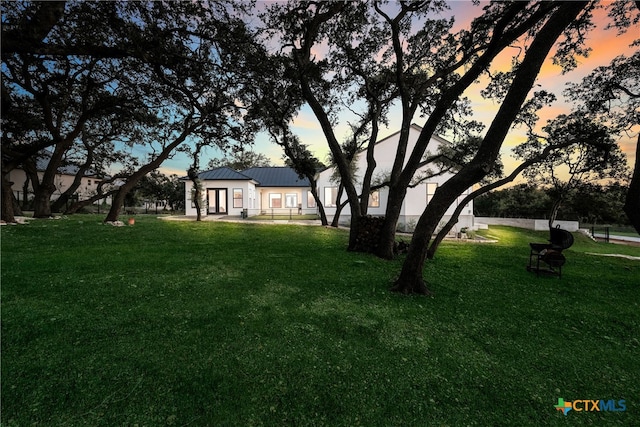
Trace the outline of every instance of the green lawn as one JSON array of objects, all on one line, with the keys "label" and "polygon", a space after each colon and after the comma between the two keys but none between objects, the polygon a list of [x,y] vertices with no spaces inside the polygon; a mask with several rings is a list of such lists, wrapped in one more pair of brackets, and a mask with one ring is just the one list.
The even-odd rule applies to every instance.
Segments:
[{"label": "green lawn", "polygon": [[[500,240],[492,245],[446,242],[424,273],[436,297],[403,297],[386,291],[402,263],[344,251],[348,235],[343,231],[318,227],[211,222],[171,222],[138,215],[135,227],[102,226],[100,216],[73,216],[66,219],[33,221],[27,226],[2,226],[2,426],[156,426],[160,425],[191,426],[443,426],[640,425],[640,261],[594,256],[585,252],[618,253],[640,256],[640,248],[594,243],[577,234],[561,279],[527,273],[528,241],[545,241],[546,234],[495,226],[484,233]],[[625,412],[569,412],[567,416],[553,409],[559,398],[569,401],[587,399],[626,400]]]}]

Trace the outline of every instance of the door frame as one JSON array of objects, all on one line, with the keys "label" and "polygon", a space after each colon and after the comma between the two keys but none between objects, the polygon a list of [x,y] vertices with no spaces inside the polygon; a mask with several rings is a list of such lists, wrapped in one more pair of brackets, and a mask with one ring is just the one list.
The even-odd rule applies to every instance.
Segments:
[{"label": "door frame", "polygon": [[[228,215],[229,206],[228,203],[228,195],[229,193],[228,188],[220,187],[206,189],[207,199],[207,207],[206,211],[207,215]],[[216,200],[215,201],[215,212],[210,211],[211,204],[210,203],[210,192],[214,192]],[[223,212],[220,211],[220,201],[223,199],[220,194],[224,194],[224,203],[225,211]]]}]

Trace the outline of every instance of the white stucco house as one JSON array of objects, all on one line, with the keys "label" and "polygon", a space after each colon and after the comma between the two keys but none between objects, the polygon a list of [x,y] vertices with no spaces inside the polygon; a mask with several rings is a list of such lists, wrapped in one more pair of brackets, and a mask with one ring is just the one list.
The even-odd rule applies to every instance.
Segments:
[{"label": "white stucco house", "polygon": [[[223,167],[199,173],[199,177],[203,184],[204,200],[201,206],[203,215],[242,215],[243,211],[249,216],[262,214],[289,215],[317,213],[317,207],[310,190],[310,185],[307,179],[300,179],[293,169],[286,167],[259,167],[238,171]],[[437,188],[449,178],[452,174],[443,174],[420,182],[408,189],[402,208],[398,226],[399,230],[411,230],[418,220]],[[317,190],[330,222],[335,214],[337,205],[346,200],[346,194],[337,201],[338,184],[332,180],[333,169],[329,168],[319,171],[317,178]],[[381,180],[392,168],[399,136],[399,131],[375,143],[376,168],[373,178]],[[388,194],[388,188],[383,188],[372,193],[368,213],[374,216],[384,216]],[[464,207],[454,231],[464,227],[475,228],[472,202]],[[185,197],[186,215],[195,216],[197,212],[193,202],[193,183],[185,176]],[[366,152],[360,152],[356,158],[357,167],[356,180],[360,179],[366,168]],[[411,125],[408,151],[412,150],[422,129],[418,125]],[[427,148],[433,154],[445,140],[435,135]],[[443,221],[448,220],[458,204],[472,189],[468,189],[449,209]],[[348,224],[350,220],[350,212],[348,206],[342,210],[340,218],[341,224]],[[429,166],[425,165],[418,171],[417,176],[426,171]],[[356,188],[361,186],[359,181]]]},{"label": "white stucco house", "polygon": [[[240,171],[236,171],[227,167],[222,167],[203,172],[198,175],[204,191],[201,213],[205,215],[235,215],[240,216],[244,212],[249,216],[264,214],[284,215],[313,214],[317,213],[317,206],[311,192],[308,180],[299,178],[296,172],[288,167],[255,167]],[[181,178],[185,183],[185,214],[195,216],[197,212],[193,200],[193,183],[187,178]]]},{"label": "white stucco house", "polygon": [[[420,183],[408,189],[401,211],[398,226],[400,230],[412,230],[437,188],[450,178],[452,174],[448,173],[421,181],[417,178],[425,175],[428,168],[434,169],[433,165],[425,165],[417,171],[416,180]],[[376,162],[376,168],[374,172],[374,180],[383,181],[385,175],[389,174],[392,168],[399,139],[400,131],[376,142],[374,154]],[[342,196],[341,200],[337,201],[338,184],[331,180],[333,169],[328,169],[320,172],[318,179],[318,191],[328,217],[332,218],[336,210],[336,206],[347,199],[346,194]],[[368,214],[375,216],[383,216],[385,212],[389,188],[383,188],[371,194],[369,202]],[[464,227],[474,228],[473,203],[471,202],[463,208],[454,231]],[[356,181],[360,180],[366,169],[366,152],[357,153],[356,162]],[[422,129],[420,126],[414,124],[410,128],[407,153],[411,153]],[[433,154],[438,150],[438,146],[447,141],[437,136],[433,136],[428,146],[428,151]],[[460,201],[470,193],[471,189],[467,189],[448,210],[442,221],[448,221]],[[340,223],[348,223],[350,214],[348,206],[341,212]],[[357,182],[356,188],[361,187],[361,183]]]}]

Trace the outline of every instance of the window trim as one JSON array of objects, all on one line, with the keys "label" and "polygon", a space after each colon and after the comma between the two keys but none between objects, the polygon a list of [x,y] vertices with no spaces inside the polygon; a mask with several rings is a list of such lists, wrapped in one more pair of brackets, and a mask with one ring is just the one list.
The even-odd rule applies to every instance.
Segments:
[{"label": "window trim", "polygon": [[308,190],[307,191],[307,207],[310,208],[316,208],[317,206],[316,200],[314,196],[312,191]]},{"label": "window trim", "polygon": [[[233,188],[232,192],[233,194],[233,208],[243,208],[243,189],[241,188]],[[237,191],[238,192],[240,197],[236,197],[236,196]],[[236,201],[239,201],[239,206],[237,205]]]},{"label": "window trim", "polygon": [[[282,208],[282,193],[269,193],[269,208],[276,209]],[[279,206],[274,206],[273,201],[277,199],[279,202]],[[276,196],[278,197],[273,197]]]},{"label": "window trim", "polygon": [[[334,186],[330,186],[332,187],[324,187],[324,206],[327,207],[337,207],[338,201],[337,199],[338,187]],[[331,191],[330,192],[329,196],[329,200],[327,200],[327,190]],[[335,190],[335,200],[334,197],[334,188]]]},{"label": "window trim", "polygon": [[[285,204],[285,208],[298,208],[298,193],[285,193],[285,198],[284,196]],[[294,204],[295,205],[291,206],[287,204],[289,200],[288,200],[292,195],[294,199]]]},{"label": "window trim", "polygon": [[[429,204],[433,197],[439,186],[440,185],[436,182],[427,182],[425,186],[426,186],[426,199],[427,205]],[[430,188],[430,186],[435,186],[435,188],[432,193],[429,192]]]},{"label": "window trim", "polygon": [[[379,208],[380,206],[380,192],[379,190],[375,190],[370,193],[368,201],[368,207],[375,208]],[[373,203],[374,200],[378,201],[376,202],[378,203]],[[373,197],[375,193],[376,197]]]}]

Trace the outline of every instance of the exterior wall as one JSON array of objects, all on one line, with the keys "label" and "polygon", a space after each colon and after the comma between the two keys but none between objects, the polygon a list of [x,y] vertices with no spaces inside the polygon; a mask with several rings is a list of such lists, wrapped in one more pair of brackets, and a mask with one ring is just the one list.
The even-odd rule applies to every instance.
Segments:
[{"label": "exterior wall", "polygon": [[[245,208],[249,216],[259,215],[263,213],[280,215],[292,213],[296,216],[299,212],[297,206],[301,205],[301,214],[317,214],[317,207],[308,205],[307,194],[311,190],[307,187],[262,187],[256,186],[254,181],[230,180],[204,180],[202,183],[204,194],[201,212],[203,216],[208,214],[208,189],[227,189],[227,213],[217,213],[211,215],[224,215],[240,216]],[[185,180],[185,195],[186,199],[185,214],[189,216],[195,216],[197,212],[191,201],[193,185],[191,181]],[[234,206],[234,189],[242,189],[242,207]],[[280,207],[275,207],[277,203],[270,204],[271,194],[280,196]],[[287,207],[287,195],[289,202],[295,202],[292,207]]]},{"label": "exterior wall", "polygon": [[[211,213],[217,215],[235,215],[240,216],[244,209],[255,211],[258,204],[256,188],[254,183],[250,181],[232,180],[224,180],[210,181],[202,180],[203,196],[203,201],[201,205],[201,215],[208,215],[208,198],[209,194],[208,190],[219,189],[226,189],[226,212],[222,213]],[[185,195],[186,199],[185,210],[186,215],[196,216],[197,212],[193,204],[192,197],[193,183],[188,180],[185,183]],[[234,190],[238,189],[242,191],[242,206],[234,206]]]},{"label": "exterior wall", "polygon": [[[400,212],[399,227],[403,228],[408,224],[415,223],[423,212],[433,191],[449,179],[452,174],[445,174],[430,179],[415,186],[407,189],[407,193]],[[392,168],[400,133],[396,133],[378,142],[375,148],[376,169],[374,173],[374,181],[382,181],[385,176],[389,174]],[[337,208],[326,205],[325,189],[339,186],[331,181],[332,169],[327,169],[320,173],[318,179],[318,191],[329,219],[331,220],[335,214]],[[388,188],[379,189],[380,207],[369,207],[368,214],[375,216],[381,216],[385,214],[388,197]],[[356,159],[357,168],[356,181],[356,188],[361,188],[361,179],[366,169],[366,153],[359,153]],[[464,223],[471,223],[465,226],[469,227],[473,226],[473,201],[460,213],[459,225],[463,222],[463,216],[468,217]],[[408,151],[412,150],[419,136],[420,131],[415,127],[411,127],[408,144]],[[469,188],[446,212],[447,220],[453,213],[459,201],[470,192]],[[346,224],[349,220],[350,212],[348,206],[343,209],[339,223]],[[435,136],[430,143],[428,151],[435,152],[442,140]],[[347,200],[346,194],[342,194],[341,203]],[[417,176],[421,175],[419,169]]]},{"label": "exterior wall", "polygon": [[248,215],[267,214],[292,214],[297,215],[298,213],[305,214],[313,214],[317,213],[317,208],[314,203],[309,203],[308,197],[312,198],[309,187],[257,187],[259,205],[255,212],[250,211]]},{"label": "exterior wall", "polygon": [[[24,184],[27,179],[26,173],[21,169],[14,169],[9,174],[9,180],[13,182],[12,189],[17,200],[22,203],[25,197],[24,190]],[[101,180],[91,177],[82,177],[80,185],[75,193],[79,196],[80,200],[88,198],[94,195],[98,184]],[[56,188],[50,199],[55,200],[66,190],[71,186],[75,178],[73,175],[59,174],[55,175],[54,184]],[[33,199],[33,187],[31,182],[29,181],[26,198]],[[42,179],[44,172],[38,172],[39,179]]]},{"label": "exterior wall", "polygon": [[[502,218],[480,217],[475,217],[477,223],[492,225],[502,225],[523,228],[539,231],[549,230],[548,219],[536,219],[514,218]],[[560,225],[560,228],[572,232],[580,230],[578,221],[556,221],[552,224],[555,226]]]}]

